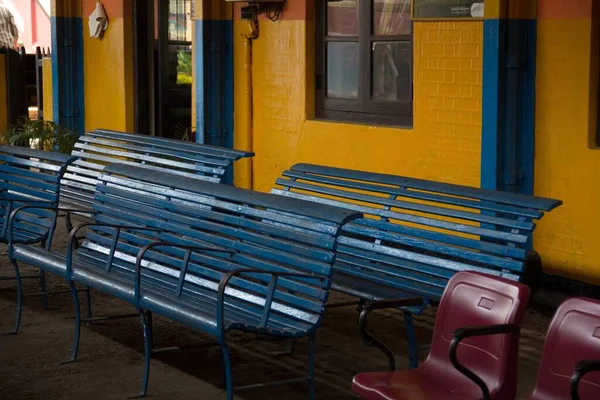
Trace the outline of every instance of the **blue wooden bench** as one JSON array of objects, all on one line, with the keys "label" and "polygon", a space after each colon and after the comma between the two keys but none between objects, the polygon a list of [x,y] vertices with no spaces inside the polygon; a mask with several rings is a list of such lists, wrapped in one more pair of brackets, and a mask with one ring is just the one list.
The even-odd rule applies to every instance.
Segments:
[{"label": "blue wooden bench", "polygon": [[[96,130],[80,137],[71,154],[78,158],[68,168],[61,182],[60,206],[65,209],[90,210],[99,176],[105,166],[111,163],[118,163],[137,166],[154,171],[161,171],[191,178],[222,183],[227,174],[231,172],[233,163],[242,158],[254,157],[254,153],[169,139],[105,130]],[[72,228],[69,212],[66,219],[68,231]],[[87,213],[76,213],[82,215]]]},{"label": "blue wooden bench", "polygon": [[[46,205],[54,207],[58,204],[60,187],[59,182],[68,164],[73,161],[74,157],[60,153],[41,151],[23,147],[0,145],[0,242],[8,243],[8,223],[11,212],[22,205]],[[44,210],[30,210],[21,214],[13,221],[13,240],[18,243],[35,244],[39,243],[45,250],[50,248],[56,221],[55,214]],[[21,278],[39,278],[42,291],[45,292],[45,275],[43,271],[38,275]],[[0,280],[11,280],[16,279],[11,277],[4,277]],[[42,295],[43,303],[46,308],[46,296]],[[21,293],[16,296],[21,299]]]},{"label": "blue wooden bench", "polygon": [[[76,315],[76,328],[71,360],[76,360],[81,321],[75,283],[86,285],[114,296],[136,307],[141,317],[145,340],[145,368],[142,395],[146,394],[152,342],[152,315],[157,314],[211,335],[221,346],[226,378],[227,398],[232,399],[233,383],[226,334],[234,329],[285,338],[309,337],[309,372],[307,377],[278,382],[309,381],[310,397],[314,399],[314,371],[315,331],[320,324],[330,285],[331,268],[335,254],[336,240],[343,224],[362,215],[348,210],[201,181],[126,165],[112,164],[105,168],[99,177],[93,204],[93,221],[80,225],[70,233],[67,253],[13,243],[9,249],[11,260],[49,271],[65,278],[72,288]],[[78,231],[87,228],[84,240],[76,247]],[[16,221],[20,213],[32,209],[26,206],[11,217]]]},{"label": "blue wooden bench", "polygon": [[[333,289],[360,299],[359,309],[393,307],[408,303],[403,300],[417,297],[423,300],[420,307],[402,307],[409,345],[409,361],[411,368],[418,365],[418,351],[411,315],[421,313],[428,303],[438,303],[449,279],[457,272],[467,270],[481,272],[531,284],[535,283],[541,271],[541,262],[530,246],[536,220],[560,205],[562,201],[512,193],[501,192],[411,178],[307,164],[298,164],[283,173],[272,193],[282,196],[345,208],[364,213],[365,217],[344,226],[340,239],[332,283]],[[387,354],[391,370],[395,367],[392,351],[369,334],[366,341],[375,345]],[[366,324],[366,313],[361,322]],[[378,304],[372,301],[385,301]]]}]

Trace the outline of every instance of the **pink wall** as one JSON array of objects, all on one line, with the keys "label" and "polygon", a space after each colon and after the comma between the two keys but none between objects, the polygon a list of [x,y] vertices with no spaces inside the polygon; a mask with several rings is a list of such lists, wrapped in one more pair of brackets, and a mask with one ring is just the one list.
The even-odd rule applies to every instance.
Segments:
[{"label": "pink wall", "polygon": [[49,0],[0,0],[5,5],[7,6],[13,15],[16,24],[19,30],[19,41],[25,48],[27,53],[34,53],[36,46],[45,47],[47,48],[51,46],[50,4]]}]

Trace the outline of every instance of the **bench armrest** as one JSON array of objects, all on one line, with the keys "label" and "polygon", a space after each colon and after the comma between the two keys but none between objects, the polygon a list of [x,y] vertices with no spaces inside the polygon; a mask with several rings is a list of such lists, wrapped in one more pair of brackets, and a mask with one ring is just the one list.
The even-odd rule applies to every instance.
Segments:
[{"label": "bench armrest", "polygon": [[[8,208],[6,215],[8,217],[8,221],[5,225],[5,233],[8,228],[9,236],[8,243],[11,248],[14,241],[12,233],[15,219],[17,214],[24,210],[29,209],[37,209],[44,210],[57,211],[53,217],[52,225],[49,231],[47,247],[49,250],[56,219],[59,211],[61,211],[61,208],[56,206],[47,206],[28,204],[30,205],[23,205],[11,211],[12,205]],[[33,201],[30,203],[44,203],[41,201]],[[8,200],[11,202],[15,200]],[[51,202],[47,202],[51,204]],[[4,238],[4,231],[3,236]]]},{"label": "bench armrest", "polygon": [[[59,211],[62,211],[68,213],[85,212],[81,210],[67,209],[56,206],[52,206],[30,205],[24,205],[19,207],[14,210],[10,211],[10,214],[8,226],[12,227],[15,216],[22,211],[26,209],[37,209],[54,211],[58,214]],[[88,210],[87,209],[86,213],[94,214],[95,212]],[[40,202],[32,202],[33,203],[42,203]]]},{"label": "bench armrest", "polygon": [[395,370],[395,360],[392,351],[382,342],[370,333],[367,328],[368,317],[372,311],[376,310],[414,306],[422,306],[426,302],[421,298],[401,298],[397,299],[388,299],[376,301],[367,301],[360,306],[359,326],[363,343],[367,345],[372,344],[383,352],[388,359],[388,364],[391,371]]},{"label": "bench armrest", "polygon": [[237,251],[231,250],[214,248],[206,246],[200,246],[182,245],[165,242],[155,241],[143,247],[138,253],[136,260],[136,269],[134,289],[134,296],[136,307],[139,307],[141,280],[141,267],[145,254],[150,250],[157,247],[165,247],[178,248],[187,251],[184,260],[184,264],[182,268],[181,275],[183,277],[187,270],[192,253],[197,252],[210,252],[227,253],[232,254]]},{"label": "bench armrest", "polygon": [[580,400],[578,391],[580,382],[584,375],[590,372],[600,371],[600,360],[585,360],[578,362],[575,366],[575,370],[572,376],[570,384],[570,392],[572,400]]},{"label": "bench armrest", "polygon": [[68,279],[71,279],[73,255],[78,246],[79,237],[77,237],[77,233],[82,229],[86,227],[90,227],[94,226],[111,228],[115,229],[115,234],[107,262],[108,264],[112,263],[112,259],[116,250],[116,248],[121,230],[132,231],[140,231],[159,232],[163,230],[161,229],[141,226],[129,225],[97,223],[98,222],[91,222],[87,223],[83,223],[72,229],[69,235],[67,247],[67,258],[66,275]]},{"label": "bench armrest", "polygon": [[218,286],[217,301],[217,307],[216,320],[221,334],[221,338],[225,338],[226,333],[225,328],[224,317],[225,293],[230,280],[236,276],[244,274],[262,274],[271,276],[271,280],[269,284],[267,295],[265,299],[264,311],[262,319],[262,323],[266,324],[268,319],[268,310],[270,309],[274,296],[277,285],[277,281],[279,277],[293,277],[314,279],[321,282],[330,278],[324,275],[279,271],[268,271],[261,269],[249,269],[238,269],[230,272],[223,276]]},{"label": "bench armrest", "polygon": [[463,339],[471,337],[495,335],[500,334],[509,334],[520,333],[521,327],[516,324],[503,324],[501,325],[480,326],[472,327],[465,327],[457,329],[453,333],[453,338],[449,350],[449,354],[452,365],[460,372],[476,384],[482,390],[482,400],[490,400],[490,395],[489,390],[483,380],[473,372],[459,362],[457,356],[457,352],[458,346]]}]

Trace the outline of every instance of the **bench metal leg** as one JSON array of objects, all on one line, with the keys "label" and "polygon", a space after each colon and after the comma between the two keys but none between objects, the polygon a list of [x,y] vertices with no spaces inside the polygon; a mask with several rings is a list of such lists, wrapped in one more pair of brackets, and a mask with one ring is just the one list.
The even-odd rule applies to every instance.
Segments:
[{"label": "bench metal leg", "polygon": [[86,294],[86,317],[89,321],[92,317],[92,313],[91,298],[90,288],[86,286],[86,290],[85,288]]},{"label": "bench metal leg", "polygon": [[291,338],[293,339],[288,339],[287,342],[286,347],[284,351],[274,353],[275,358],[276,357],[293,355],[295,344],[296,338]]},{"label": "bench metal leg", "polygon": [[[235,388],[236,391],[243,391],[257,389],[263,389],[282,385],[286,385],[299,382],[308,383],[309,397],[311,400],[315,400],[315,381],[314,376],[316,344],[316,334],[313,332],[309,337],[308,350],[307,371],[307,375],[301,377],[285,379],[271,382],[246,385]],[[227,399],[232,399],[229,395],[229,388],[233,389],[233,386],[231,382],[231,370],[228,352],[226,344],[222,344],[221,347],[224,359],[224,369],[226,385],[228,389],[228,395]]]},{"label": "bench metal leg", "polygon": [[75,326],[73,342],[72,347],[72,355],[70,360],[63,362],[63,364],[75,362],[77,358],[80,339],[81,324],[80,307],[78,292],[73,282],[68,282],[71,289],[73,299],[75,315]]},{"label": "bench metal leg", "polygon": [[308,378],[309,400],[315,400],[315,378],[314,374],[315,364],[316,342],[316,336],[314,332],[309,336],[308,357],[308,364],[307,366]]},{"label": "bench metal leg", "polygon": [[367,324],[367,317],[368,313],[366,309],[362,311],[359,318],[360,332],[362,337],[362,341],[365,345],[370,346],[375,346],[385,354],[387,358],[390,371],[395,371],[395,358],[392,351],[381,341],[375,337],[368,331]]},{"label": "bench metal leg", "polygon": [[65,224],[67,232],[68,233],[70,233],[73,229],[73,227],[71,219],[71,215],[68,211],[65,216]]},{"label": "bench metal leg", "polygon": [[226,400],[233,400],[233,390],[232,373],[230,359],[230,355],[227,343],[225,341],[221,346],[221,351],[223,359],[223,368],[226,391]]},{"label": "bench metal leg", "polygon": [[44,270],[40,270],[39,276],[40,282],[40,286],[41,294],[40,294],[42,302],[42,306],[44,310],[48,310],[48,301],[46,291],[47,293],[46,286],[46,275]]},{"label": "bench metal leg", "polygon": [[22,305],[22,300],[23,296],[22,291],[22,285],[20,273],[18,265],[16,261],[11,261],[14,269],[16,284],[17,295],[16,318],[14,327],[13,331],[6,333],[9,334],[17,334],[19,330],[21,321]]},{"label": "bench metal leg", "polygon": [[151,359],[152,351],[153,334],[152,319],[152,312],[140,311],[140,317],[144,334],[144,372],[143,379],[142,388],[139,394],[130,398],[138,398],[146,396],[149,382],[150,363]]},{"label": "bench metal leg", "polygon": [[413,317],[411,313],[405,311],[403,312],[406,330],[407,339],[408,343],[409,359],[409,369],[417,368],[419,363],[419,357],[418,346],[416,338],[416,334],[414,328]]}]

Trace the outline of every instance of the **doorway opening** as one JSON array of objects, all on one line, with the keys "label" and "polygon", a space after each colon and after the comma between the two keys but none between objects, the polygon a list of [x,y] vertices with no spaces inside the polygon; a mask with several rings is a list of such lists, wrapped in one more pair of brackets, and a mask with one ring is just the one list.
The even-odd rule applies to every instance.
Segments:
[{"label": "doorway opening", "polygon": [[135,122],[135,132],[160,137],[194,141],[196,135],[191,131],[192,78],[192,0],[133,0],[134,48]]}]

